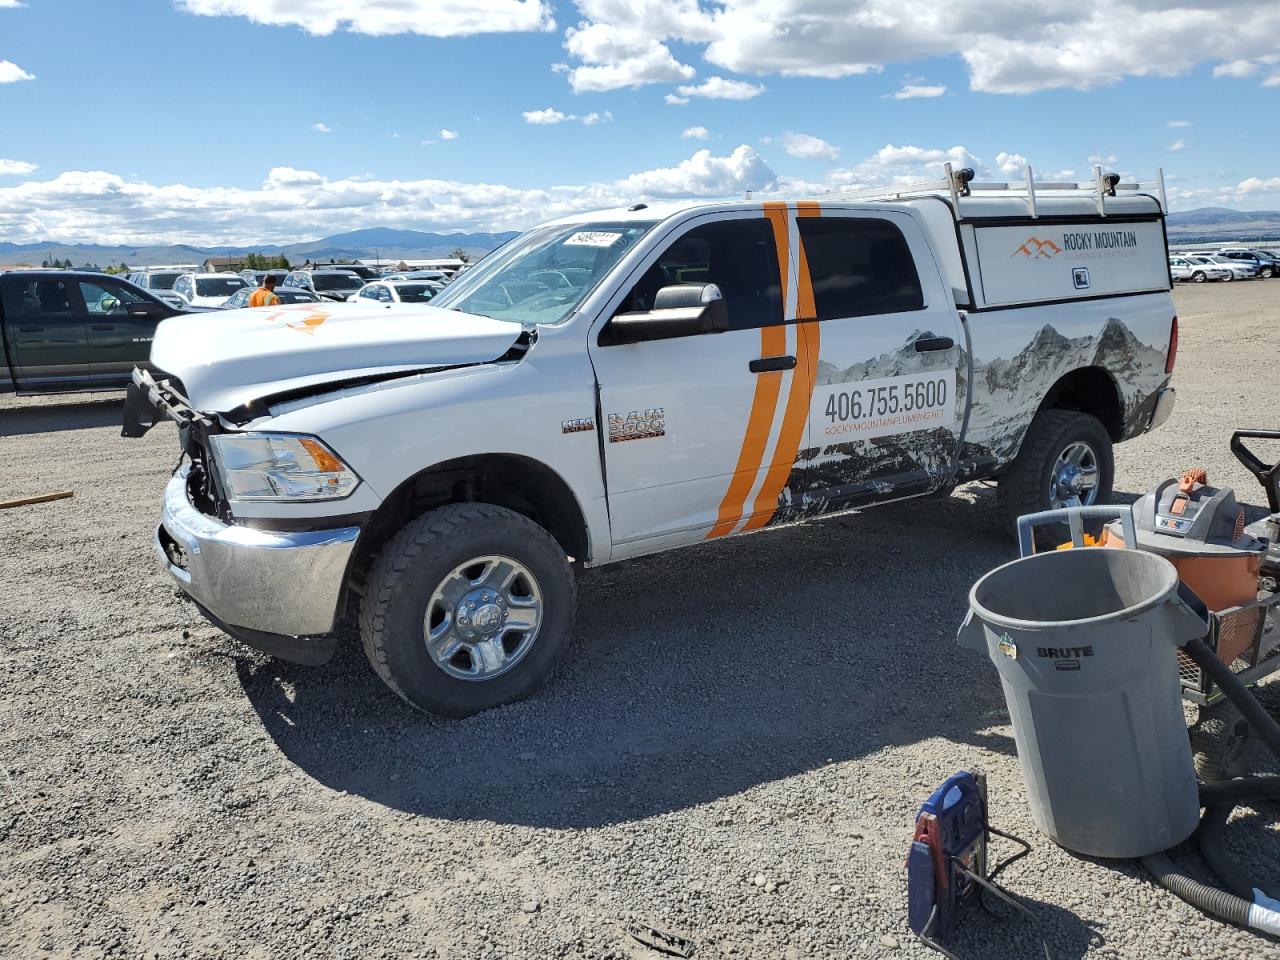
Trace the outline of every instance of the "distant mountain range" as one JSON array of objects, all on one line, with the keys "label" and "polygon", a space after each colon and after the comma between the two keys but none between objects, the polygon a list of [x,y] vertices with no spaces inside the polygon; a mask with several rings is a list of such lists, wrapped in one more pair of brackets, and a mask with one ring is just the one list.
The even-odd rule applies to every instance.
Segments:
[{"label": "distant mountain range", "polygon": [[[24,244],[0,242],[0,263],[39,265],[45,259],[71,260],[75,265],[94,264],[105,266],[122,262],[132,266],[171,263],[202,263],[209,256],[233,256],[253,252],[287,257],[291,263],[372,258],[377,255],[385,259],[422,259],[448,256],[458,247],[473,257],[485,254],[516,236],[515,232],[487,233],[436,233],[376,226],[334,235],[315,240],[283,245],[266,243],[235,246],[200,247],[184,244],[138,246],[40,242]],[[1202,242],[1241,240],[1280,240],[1280,211],[1241,211],[1220,207],[1209,207],[1171,213],[1166,221],[1170,240],[1176,242]]]},{"label": "distant mountain range", "polygon": [[1280,211],[1241,211],[1220,207],[1207,207],[1172,213],[1167,218],[1167,228],[1170,240],[1194,242],[1205,240],[1275,240],[1280,237]]},{"label": "distant mountain range", "polygon": [[517,235],[513,232],[493,233],[438,233],[375,227],[329,236],[316,240],[283,245],[265,243],[248,245],[199,247],[185,244],[137,246],[42,242],[23,244],[0,242],[0,263],[27,263],[38,266],[45,259],[71,260],[75,265],[94,264],[105,266],[122,262],[132,266],[174,263],[202,263],[209,256],[234,256],[252,252],[286,256],[292,264],[300,264],[309,259],[322,261],[380,257],[384,259],[421,259],[446,257],[459,247],[470,256],[481,256]]}]

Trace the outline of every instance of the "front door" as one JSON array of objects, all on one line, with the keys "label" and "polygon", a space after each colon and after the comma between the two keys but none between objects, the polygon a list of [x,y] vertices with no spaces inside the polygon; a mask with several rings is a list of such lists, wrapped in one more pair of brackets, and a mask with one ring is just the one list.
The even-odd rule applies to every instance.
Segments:
[{"label": "front door", "polygon": [[139,294],[123,284],[113,280],[95,278],[77,282],[83,306],[83,317],[88,333],[93,380],[107,382],[126,382],[134,367],[145,365],[149,359],[151,342],[154,336],[157,320],[152,316],[133,316],[129,309],[152,304]]},{"label": "front door", "polygon": [[79,299],[72,280],[54,275],[37,279],[0,278],[0,294],[4,299],[5,331],[15,373],[20,387],[73,389],[91,384],[90,358],[85,323],[74,307]]},{"label": "front door", "polygon": [[944,285],[927,243],[915,222],[903,214],[820,211],[796,221],[807,264],[820,343],[810,419],[811,444],[795,482],[794,515],[805,515],[932,492],[950,480],[956,461],[964,411],[966,359],[962,348],[964,334],[951,291]]},{"label": "front door", "polygon": [[762,211],[701,217],[689,222],[640,268],[615,313],[648,310],[659,288],[685,282],[718,284],[727,303],[729,331],[622,345],[601,345],[594,330],[590,352],[599,383],[605,468],[615,556],[623,556],[760,527],[773,519],[799,450],[805,446],[812,374],[806,325],[796,324],[796,290],[786,207],[769,203]]}]

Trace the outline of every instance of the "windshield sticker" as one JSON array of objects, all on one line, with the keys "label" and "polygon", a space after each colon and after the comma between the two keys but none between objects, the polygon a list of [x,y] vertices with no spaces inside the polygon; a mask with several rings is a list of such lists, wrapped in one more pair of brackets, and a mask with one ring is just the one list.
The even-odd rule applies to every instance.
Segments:
[{"label": "windshield sticker", "polygon": [[571,235],[563,242],[563,246],[582,246],[602,248],[606,248],[611,246],[623,236],[619,232],[583,231]]}]

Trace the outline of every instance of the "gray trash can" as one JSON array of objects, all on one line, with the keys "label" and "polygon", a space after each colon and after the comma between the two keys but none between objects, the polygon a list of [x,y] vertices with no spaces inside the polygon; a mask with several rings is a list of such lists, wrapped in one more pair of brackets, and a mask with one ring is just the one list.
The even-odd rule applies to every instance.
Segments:
[{"label": "gray trash can", "polygon": [[[1131,858],[1166,850],[1187,838],[1197,827],[1200,813],[1196,781],[1181,701],[1175,648],[1206,631],[1205,620],[1179,597],[1177,573],[1167,559],[1130,549],[1080,548],[1026,556],[987,573],[970,590],[970,611],[957,637],[962,646],[986,651],[1000,673],[1033,817],[1039,829],[1061,846],[1096,857]],[[1024,553],[1029,551],[1030,527],[1043,522],[1070,522],[1076,543],[1080,543],[1081,518],[1122,515],[1133,543],[1131,514],[1124,508],[1094,507],[1022,517]]]}]

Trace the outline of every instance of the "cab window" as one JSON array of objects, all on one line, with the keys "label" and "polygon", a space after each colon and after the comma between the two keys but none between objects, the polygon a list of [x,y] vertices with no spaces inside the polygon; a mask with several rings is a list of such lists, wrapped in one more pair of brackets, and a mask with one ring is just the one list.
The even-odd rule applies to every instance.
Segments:
[{"label": "cab window", "polygon": [[88,313],[92,315],[125,314],[129,305],[144,299],[120,285],[101,282],[79,281],[79,287]]},{"label": "cab window", "polygon": [[3,284],[4,310],[9,317],[33,317],[68,316],[72,313],[70,284],[67,280],[44,279],[18,283],[11,282]]},{"label": "cab window", "polygon": [[900,230],[889,221],[878,219],[827,217],[801,217],[796,221],[809,269],[818,321],[920,310],[924,308],[923,290],[910,249]]},{"label": "cab window", "polygon": [[780,276],[772,229],[766,219],[723,220],[694,228],[673,242],[628,293],[619,312],[644,312],[652,309],[655,295],[662,287],[679,284],[716,284],[724,295],[731,329],[747,329],[782,323]]}]

